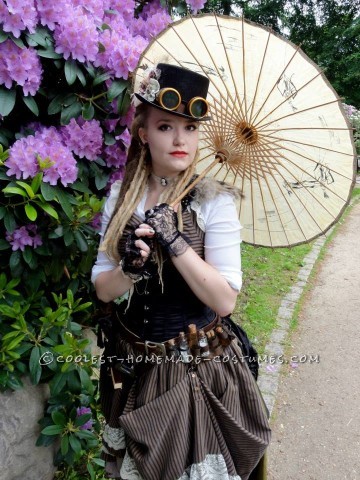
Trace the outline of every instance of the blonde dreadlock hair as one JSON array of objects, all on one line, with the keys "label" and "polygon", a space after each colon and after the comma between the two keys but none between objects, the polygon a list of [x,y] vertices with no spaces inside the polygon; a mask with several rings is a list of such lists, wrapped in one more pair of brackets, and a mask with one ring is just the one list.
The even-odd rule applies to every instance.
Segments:
[{"label": "blonde dreadlock hair", "polygon": [[[145,104],[140,104],[136,110],[135,117],[131,127],[132,140],[129,148],[124,177],[118,198],[111,218],[104,237],[100,250],[106,252],[110,258],[112,258],[117,262],[121,261],[118,246],[126,225],[136,208],[144,194],[147,184],[148,178],[151,172],[151,156],[148,148],[142,144],[139,134],[139,129],[145,126],[149,107]],[[160,198],[160,202],[170,203],[179,196],[189,183],[195,172],[196,158],[187,169],[179,174],[171,189],[169,189],[162,194]],[[158,265],[161,278],[161,256],[159,250],[155,255]],[[178,210],[179,229],[182,230],[181,204]]]}]

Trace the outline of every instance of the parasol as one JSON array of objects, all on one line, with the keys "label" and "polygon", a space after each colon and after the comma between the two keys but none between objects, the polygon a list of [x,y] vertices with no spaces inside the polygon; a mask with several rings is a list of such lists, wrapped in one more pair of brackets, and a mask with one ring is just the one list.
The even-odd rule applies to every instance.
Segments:
[{"label": "parasol", "polygon": [[244,241],[251,244],[274,247],[289,246],[309,241],[327,230],[338,219],[347,203],[355,180],[356,160],[351,130],[342,108],[341,101],[321,71],[298,47],[265,27],[238,18],[206,14],[186,18],[172,24],[154,39],[142,56],[135,74],[134,87],[136,92],[148,66],[163,62],[178,65],[209,76],[210,84],[208,97],[211,105],[212,121],[203,123],[200,138],[200,156],[196,171],[240,188],[244,196],[239,202],[239,216],[243,229],[242,236]]}]

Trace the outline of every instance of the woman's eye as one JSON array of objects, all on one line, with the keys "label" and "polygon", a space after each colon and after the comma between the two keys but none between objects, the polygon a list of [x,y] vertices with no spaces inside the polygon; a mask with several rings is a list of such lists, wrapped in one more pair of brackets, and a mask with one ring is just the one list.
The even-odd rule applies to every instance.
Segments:
[{"label": "woman's eye", "polygon": [[163,124],[159,126],[159,130],[162,131],[166,131],[170,129],[171,128],[170,125],[166,124]]},{"label": "woman's eye", "polygon": [[198,129],[198,126],[195,124],[191,124],[187,126],[187,129],[191,131],[194,131]]}]

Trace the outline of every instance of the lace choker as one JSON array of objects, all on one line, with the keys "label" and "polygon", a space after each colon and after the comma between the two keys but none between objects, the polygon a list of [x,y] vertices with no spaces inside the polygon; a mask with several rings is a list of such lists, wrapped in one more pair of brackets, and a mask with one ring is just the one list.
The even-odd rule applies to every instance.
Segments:
[{"label": "lace choker", "polygon": [[162,186],[165,187],[173,183],[174,179],[175,178],[171,178],[163,176],[158,176],[151,172],[151,177],[158,183]]}]

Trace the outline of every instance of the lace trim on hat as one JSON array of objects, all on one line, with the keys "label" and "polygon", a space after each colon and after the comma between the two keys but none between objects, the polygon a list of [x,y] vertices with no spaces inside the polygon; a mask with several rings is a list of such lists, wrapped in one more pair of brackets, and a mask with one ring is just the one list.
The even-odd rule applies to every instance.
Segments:
[{"label": "lace trim on hat", "polygon": [[141,81],[138,92],[142,97],[151,102],[155,101],[156,95],[160,89],[160,85],[158,81],[162,71],[154,66],[152,66],[145,70],[144,75],[144,79]]}]

